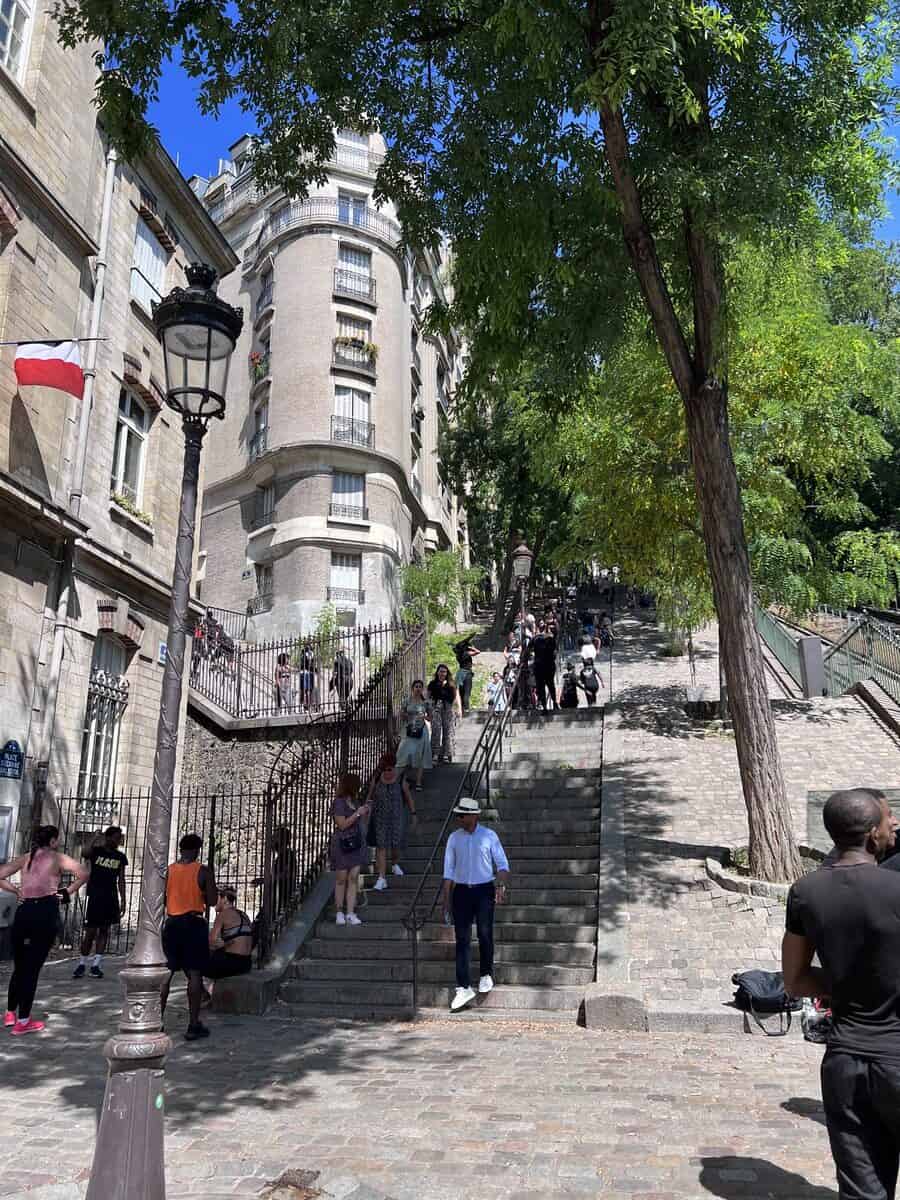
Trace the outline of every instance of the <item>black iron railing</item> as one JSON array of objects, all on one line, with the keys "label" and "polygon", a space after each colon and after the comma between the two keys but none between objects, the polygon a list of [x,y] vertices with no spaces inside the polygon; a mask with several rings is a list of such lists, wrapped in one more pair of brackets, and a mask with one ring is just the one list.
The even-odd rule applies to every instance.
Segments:
[{"label": "black iron railing", "polygon": [[422,486],[420,480],[415,476],[411,477],[412,488],[416,497],[420,502],[422,499]]},{"label": "black iron railing", "polygon": [[272,590],[258,593],[248,601],[247,616],[252,616],[269,611],[273,608],[274,599]]},{"label": "black iron railing", "polygon": [[365,604],[365,593],[363,589],[356,589],[340,587],[333,587],[329,586],[327,589],[327,598],[329,602],[338,603]]},{"label": "black iron railing", "polygon": [[331,419],[331,440],[369,448],[374,446],[375,425],[367,421],[335,414]]},{"label": "black iron railing", "polygon": [[205,610],[206,617],[200,623],[194,634],[195,639],[208,636],[214,641],[219,630],[235,642],[243,641],[246,636],[247,613],[218,607],[207,606]]},{"label": "black iron railing", "polygon": [[511,725],[518,710],[517,703],[525,694],[530,663],[526,654],[521,662],[514,686],[506,689],[506,703],[500,713],[495,707],[490,710],[463,777],[452,800],[408,911],[402,921],[410,936],[413,983],[413,1011],[418,1009],[418,934],[431,919],[440,898],[443,886],[443,876],[439,878],[433,895],[429,902],[427,888],[453,818],[453,810],[463,795],[481,800],[483,791],[484,807],[491,807],[491,768],[503,761],[503,740],[511,733]]},{"label": "black iron railing", "polygon": [[365,347],[352,344],[335,339],[333,346],[333,355],[332,366],[366,374],[372,376],[376,375],[376,355],[374,351]]},{"label": "black iron railing", "polygon": [[334,294],[374,304],[376,300],[376,281],[371,275],[337,266],[334,270]]},{"label": "black iron railing", "polygon": [[[205,643],[194,641],[190,681],[193,694],[206,698],[230,716],[245,719],[286,715],[303,724],[339,713],[364,690],[385,661],[398,650],[408,636],[409,628],[401,624],[383,624],[351,629],[340,629],[327,636],[301,636],[249,644],[226,643],[217,647],[214,654],[206,652]],[[341,602],[364,604],[365,592],[354,589],[332,589]]]},{"label": "black iron railing", "polygon": [[334,502],[330,502],[329,507],[329,516],[334,518],[341,519],[360,520],[365,521],[369,519],[369,509],[365,506],[351,505]]}]

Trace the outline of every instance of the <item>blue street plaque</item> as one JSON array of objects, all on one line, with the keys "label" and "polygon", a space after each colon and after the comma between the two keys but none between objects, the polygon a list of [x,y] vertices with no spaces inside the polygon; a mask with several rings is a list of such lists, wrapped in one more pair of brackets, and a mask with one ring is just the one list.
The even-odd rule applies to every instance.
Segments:
[{"label": "blue street plaque", "polygon": [[0,752],[0,778],[18,779],[22,777],[24,757],[21,747],[17,741],[11,740],[5,744]]}]

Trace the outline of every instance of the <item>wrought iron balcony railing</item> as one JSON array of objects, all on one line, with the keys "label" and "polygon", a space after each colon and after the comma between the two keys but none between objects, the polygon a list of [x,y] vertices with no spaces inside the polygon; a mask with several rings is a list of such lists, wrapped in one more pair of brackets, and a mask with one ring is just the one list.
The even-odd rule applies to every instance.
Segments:
[{"label": "wrought iron balcony railing", "polygon": [[255,313],[257,317],[267,308],[272,304],[274,297],[274,285],[269,283],[262,291],[257,299]]},{"label": "wrought iron balcony railing", "polygon": [[333,366],[363,373],[374,377],[376,373],[376,353],[365,344],[356,344],[335,339],[333,345]]},{"label": "wrought iron balcony railing", "polygon": [[369,511],[366,506],[345,504],[331,501],[329,505],[329,516],[334,518],[367,521],[369,518]]},{"label": "wrought iron balcony railing", "polygon": [[327,590],[327,598],[329,602],[342,603],[365,604],[365,594],[364,590],[329,586]]},{"label": "wrought iron balcony railing", "polygon": [[257,594],[248,601],[248,615],[251,616],[270,611],[273,606],[273,593],[270,591],[266,591]]},{"label": "wrought iron balcony railing", "polygon": [[336,414],[331,417],[331,440],[358,446],[370,448],[374,446],[375,425],[369,422]]},{"label": "wrought iron balcony railing", "polygon": [[344,297],[374,304],[376,300],[376,281],[371,275],[337,266],[334,270],[334,294]]}]

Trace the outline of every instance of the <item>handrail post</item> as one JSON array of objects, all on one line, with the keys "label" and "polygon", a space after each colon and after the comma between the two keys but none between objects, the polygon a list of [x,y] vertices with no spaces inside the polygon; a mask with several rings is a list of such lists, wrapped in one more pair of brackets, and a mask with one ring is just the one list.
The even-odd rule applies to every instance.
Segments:
[{"label": "handrail post", "polygon": [[412,941],[412,997],[413,1011],[414,1017],[418,1010],[418,927],[414,914],[410,930],[410,934]]}]

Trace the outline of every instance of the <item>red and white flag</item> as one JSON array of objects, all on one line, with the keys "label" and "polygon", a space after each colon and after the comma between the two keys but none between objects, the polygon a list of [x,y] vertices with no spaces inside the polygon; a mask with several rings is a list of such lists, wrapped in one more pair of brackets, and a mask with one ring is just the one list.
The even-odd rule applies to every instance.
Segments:
[{"label": "red and white flag", "polygon": [[81,399],[84,391],[84,379],[78,343],[70,341],[53,344],[32,343],[19,345],[15,353],[14,370],[19,386],[41,386],[61,390]]}]

